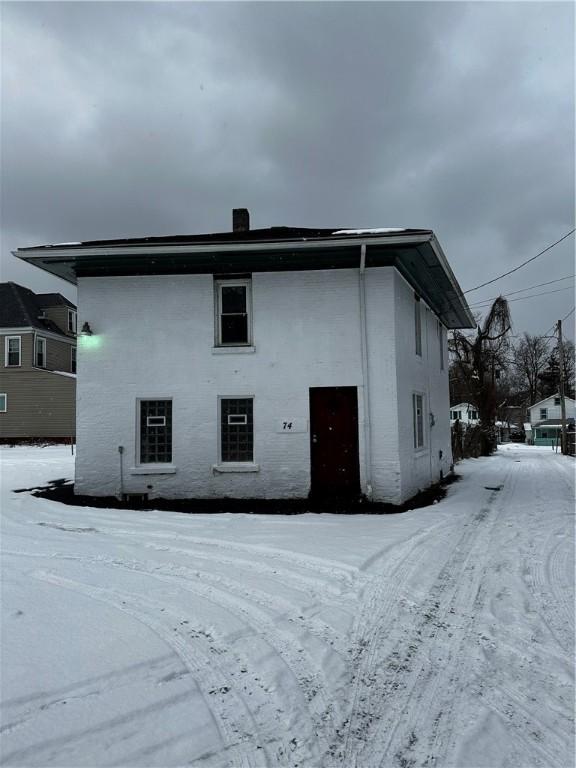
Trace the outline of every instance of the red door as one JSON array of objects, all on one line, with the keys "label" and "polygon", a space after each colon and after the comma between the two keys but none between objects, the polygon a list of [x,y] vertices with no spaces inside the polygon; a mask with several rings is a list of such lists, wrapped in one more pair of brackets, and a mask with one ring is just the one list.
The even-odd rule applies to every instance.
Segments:
[{"label": "red door", "polygon": [[310,389],[311,474],[311,494],[315,496],[359,496],[360,489],[357,387],[316,387]]}]

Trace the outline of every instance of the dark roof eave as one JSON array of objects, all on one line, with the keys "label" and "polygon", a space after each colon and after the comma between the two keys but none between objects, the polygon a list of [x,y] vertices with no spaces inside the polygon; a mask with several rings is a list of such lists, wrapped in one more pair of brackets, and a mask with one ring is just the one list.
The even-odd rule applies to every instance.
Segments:
[{"label": "dark roof eave", "polygon": [[[411,230],[391,235],[373,234],[365,235],[323,236],[311,239],[288,239],[242,242],[148,244],[96,246],[85,244],[55,248],[18,249],[14,255],[72,283],[77,283],[77,275],[95,276],[98,263],[104,274],[134,274],[179,272],[196,273],[217,272],[219,265],[228,271],[259,271],[258,267],[243,266],[243,259],[268,259],[263,271],[269,270],[346,268],[356,265],[355,249],[366,243],[370,253],[410,252],[415,254],[411,267],[403,262],[402,257],[381,261],[373,266],[395,266],[431,306],[448,328],[473,328],[475,323],[467,303],[433,232],[426,230]],[[422,246],[430,249],[423,255]]]}]

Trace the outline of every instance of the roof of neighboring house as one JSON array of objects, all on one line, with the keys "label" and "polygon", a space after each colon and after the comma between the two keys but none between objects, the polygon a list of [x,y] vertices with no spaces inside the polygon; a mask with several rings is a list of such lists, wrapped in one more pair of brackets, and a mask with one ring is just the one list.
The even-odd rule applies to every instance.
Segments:
[{"label": "roof of neighboring house", "polygon": [[59,306],[66,306],[75,310],[76,310],[76,306],[64,296],[58,293],[48,293],[44,294],[36,294],[36,297],[40,306],[44,308]]},{"label": "roof of neighboring house", "polygon": [[[562,419],[549,419],[545,420],[535,423],[532,428],[550,427],[554,427],[558,426],[561,427],[562,423]],[[567,425],[574,424],[575,420],[571,417],[567,417],[566,420]]]},{"label": "roof of neighboring house", "polygon": [[[63,302],[47,302],[44,298],[39,301],[39,297],[31,290],[13,282],[0,283],[0,328],[14,328],[31,327],[61,335],[67,336],[53,321],[41,317],[45,308]],[[43,294],[39,296],[60,296],[59,294]],[[75,306],[62,297],[61,297],[67,305]]]},{"label": "roof of neighboring house", "polygon": [[[545,402],[554,398],[559,398],[560,394],[557,392],[537,402],[530,406],[529,405],[529,409],[535,408]],[[576,402],[571,398],[565,395],[565,400],[569,400],[572,402]]]},{"label": "roof of neighboring house", "polygon": [[448,328],[471,328],[477,325],[433,230],[388,228],[372,229],[353,229],[272,227],[271,228],[206,234],[114,239],[68,243],[21,248],[14,252],[16,256],[72,283],[76,283],[78,277],[165,274],[237,274],[247,272],[282,271],[316,269],[358,268],[364,251],[366,267],[394,266]]},{"label": "roof of neighboring house", "polygon": [[478,410],[475,405],[465,402],[461,402],[450,406],[451,410],[459,408],[466,408],[476,410]]}]

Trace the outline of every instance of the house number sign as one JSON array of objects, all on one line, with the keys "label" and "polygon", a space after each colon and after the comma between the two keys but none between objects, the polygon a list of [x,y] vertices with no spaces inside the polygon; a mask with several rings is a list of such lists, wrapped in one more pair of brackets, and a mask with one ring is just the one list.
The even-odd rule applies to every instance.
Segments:
[{"label": "house number sign", "polygon": [[275,427],[275,432],[278,433],[288,434],[297,433],[303,433],[308,431],[307,420],[303,418],[295,417],[281,417],[276,420]]}]

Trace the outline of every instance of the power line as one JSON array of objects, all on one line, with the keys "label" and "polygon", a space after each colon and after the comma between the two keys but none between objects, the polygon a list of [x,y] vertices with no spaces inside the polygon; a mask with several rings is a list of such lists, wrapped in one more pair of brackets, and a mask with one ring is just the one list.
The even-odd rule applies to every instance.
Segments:
[{"label": "power line", "polygon": [[534,256],[512,269],[495,278],[485,282],[473,288],[463,292],[465,294],[479,289],[485,286],[495,282],[517,271],[529,263],[533,261],[557,245],[575,232],[576,228],[572,230],[564,235],[559,239]]},{"label": "power line", "polygon": [[[543,292],[513,299],[509,299],[509,303],[521,300],[529,299],[537,297],[551,294],[567,290],[573,290],[572,286],[568,286],[566,287],[550,291]],[[491,305],[491,300],[490,300],[480,306],[476,305],[472,305],[477,309],[480,309],[487,306]]]},{"label": "power line", "polygon": [[[576,277],[576,275],[572,274],[558,279],[538,284],[533,285],[525,288],[503,294],[504,298],[513,295],[536,288],[541,287]],[[476,302],[469,305],[471,307],[477,306],[479,304],[483,304],[491,302],[495,300],[500,297],[493,297],[490,299],[480,300]]]}]

